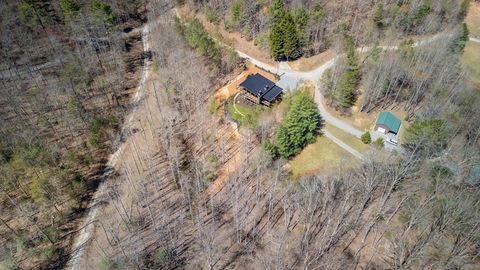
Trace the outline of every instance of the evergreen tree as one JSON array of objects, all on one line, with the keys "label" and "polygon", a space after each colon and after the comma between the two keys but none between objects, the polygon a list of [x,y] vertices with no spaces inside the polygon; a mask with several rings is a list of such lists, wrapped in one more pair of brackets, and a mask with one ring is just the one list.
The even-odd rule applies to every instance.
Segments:
[{"label": "evergreen tree", "polygon": [[299,41],[299,47],[302,51],[306,51],[310,45],[311,45],[309,32],[307,31],[308,27],[308,23],[310,22],[310,14],[305,10],[306,9],[302,7],[298,9],[297,8],[294,18],[297,30],[297,34]]},{"label": "evergreen tree", "polygon": [[460,55],[463,54],[466,44],[469,40],[469,30],[466,24],[467,23],[463,23],[462,27],[452,42],[451,47],[452,52],[453,52]]},{"label": "evergreen tree", "polygon": [[18,5],[19,15],[20,18],[23,23],[28,26],[31,27],[39,26],[43,28],[50,24],[53,18],[51,17],[50,12],[51,9],[49,1],[41,0],[26,0],[26,1]]},{"label": "evergreen tree", "polygon": [[242,2],[239,0],[235,0],[233,3],[231,8],[232,12],[232,18],[233,22],[238,22],[240,20],[242,9]]},{"label": "evergreen tree", "polygon": [[280,124],[277,130],[276,139],[276,143],[278,152],[282,157],[286,158],[290,157],[294,155],[296,151],[295,146],[286,127],[282,124]]},{"label": "evergreen tree", "polygon": [[350,108],[355,102],[356,98],[355,94],[355,90],[358,80],[357,71],[352,71],[350,70],[343,73],[340,77],[337,85],[336,90],[333,96],[335,103],[344,108]]},{"label": "evergreen tree", "polygon": [[359,80],[360,75],[359,71],[358,62],[358,57],[355,45],[354,39],[349,35],[345,35],[345,52],[347,60],[348,65],[348,69],[344,73],[340,75],[339,79],[332,97],[335,103],[339,106],[343,108],[349,108],[355,103],[356,99],[355,91]]},{"label": "evergreen tree", "polygon": [[416,53],[414,45],[415,44],[414,40],[410,38],[410,39],[403,40],[399,45],[398,48],[399,53],[402,59],[407,62],[410,61],[412,61]]},{"label": "evergreen tree", "polygon": [[272,57],[277,60],[284,59],[290,59],[298,57],[300,54],[299,45],[300,45],[297,25],[291,13],[284,10],[283,0],[274,0],[270,6],[269,12],[271,17],[271,29],[269,37],[269,44]]},{"label": "evergreen tree", "polygon": [[282,18],[284,14],[284,7],[283,0],[273,0],[270,6],[269,11],[271,17],[271,21],[273,24]]},{"label": "evergreen tree", "polygon": [[60,0],[60,6],[62,10],[64,16],[64,20],[67,21],[71,20],[78,12],[80,8],[79,7],[75,0]]},{"label": "evergreen tree", "polygon": [[282,11],[277,13],[279,17],[274,21],[270,34],[269,39],[271,54],[274,59],[290,59],[298,57],[300,53],[299,48],[299,39],[296,26],[293,17],[290,12]]},{"label": "evergreen tree", "polygon": [[306,145],[315,141],[316,137],[319,133],[319,113],[318,108],[312,97],[310,96],[308,92],[302,91],[293,97],[286,117],[277,130],[276,143],[278,148],[278,152],[283,158],[288,158],[300,152]]},{"label": "evergreen tree", "polygon": [[270,33],[269,40],[269,42],[271,54],[274,59],[278,59],[283,58],[285,54],[284,51],[284,46],[283,33],[280,23],[275,23]]},{"label": "evergreen tree", "polygon": [[374,145],[380,148],[383,148],[384,146],[384,139],[380,137],[379,139],[378,137],[378,139],[374,141]]},{"label": "evergreen tree", "polygon": [[372,141],[370,133],[368,131],[366,132],[363,134],[362,133],[361,140],[364,144],[370,144]]},{"label": "evergreen tree", "polygon": [[355,46],[355,42],[353,38],[351,36],[347,35],[345,37],[345,52],[347,57],[349,68],[350,70],[354,70],[358,69],[358,57],[357,52]]},{"label": "evergreen tree", "polygon": [[104,3],[100,0],[91,0],[90,3],[90,8],[92,12],[96,15],[97,19],[98,20],[109,25],[113,25],[115,21],[116,17],[110,5]]},{"label": "evergreen tree", "polygon": [[299,56],[299,39],[297,33],[297,31],[292,15],[287,11],[281,21],[281,26],[283,29],[283,49],[284,57],[288,59],[295,58]]},{"label": "evergreen tree", "polygon": [[384,25],[384,17],[383,12],[384,12],[383,8],[383,4],[379,3],[380,4],[377,4],[374,10],[373,15],[373,20],[377,27],[382,28]]},{"label": "evergreen tree", "polygon": [[424,0],[418,9],[417,12],[414,17],[413,21],[417,26],[421,24],[432,11],[431,1],[429,0]]},{"label": "evergreen tree", "polygon": [[277,146],[268,139],[264,139],[263,141],[262,139],[262,148],[269,157],[270,159],[275,160],[278,156],[278,151]]},{"label": "evergreen tree", "polygon": [[432,153],[437,152],[441,150],[447,145],[449,134],[445,121],[438,119],[431,119],[429,120],[419,121],[415,121],[410,127],[406,129],[405,134],[405,146],[409,149],[413,150],[418,149],[425,151],[425,153]]}]

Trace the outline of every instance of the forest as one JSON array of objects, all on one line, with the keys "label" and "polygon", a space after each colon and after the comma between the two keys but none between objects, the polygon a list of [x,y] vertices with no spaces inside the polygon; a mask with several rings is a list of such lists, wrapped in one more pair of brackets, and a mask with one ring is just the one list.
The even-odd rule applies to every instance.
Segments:
[{"label": "forest", "polygon": [[119,141],[118,135],[124,118],[130,107],[129,97],[136,85],[136,77],[143,58],[140,37],[136,35],[126,35],[123,30],[141,25],[145,19],[143,14],[137,9],[138,3],[131,1],[120,2],[98,0],[72,1],[29,0],[25,1],[1,1],[0,6],[2,33],[0,39],[1,54],[0,59],[0,112],[1,116],[0,135],[0,161],[1,211],[2,233],[0,254],[4,263],[1,268],[57,268],[64,263],[69,243],[77,225],[77,220],[99,181],[106,164],[105,160],[111,150]]},{"label": "forest", "polygon": [[[0,92],[0,269],[478,269],[480,265],[480,89],[461,62],[473,30],[464,21],[475,0],[397,0],[369,1],[293,0],[21,0],[0,1]],[[368,115],[383,110],[402,110],[405,114],[400,151],[388,151],[381,146],[372,147],[351,165],[293,177],[290,161],[325,135],[325,117],[319,110],[317,92],[309,87],[315,83],[329,110],[347,117],[355,110]],[[218,101],[218,90],[235,81],[252,65],[221,31],[214,32],[209,24],[247,42],[270,57],[270,61],[287,63],[332,52],[336,61],[317,78],[285,93],[279,105],[234,115],[235,100]],[[361,140],[371,144],[370,133],[366,132]]]}]

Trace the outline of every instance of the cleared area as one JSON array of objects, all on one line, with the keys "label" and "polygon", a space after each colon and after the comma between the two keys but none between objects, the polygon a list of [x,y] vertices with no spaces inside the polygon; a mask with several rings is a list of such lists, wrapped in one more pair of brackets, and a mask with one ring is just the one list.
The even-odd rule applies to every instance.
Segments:
[{"label": "cleared area", "polygon": [[468,42],[465,48],[463,56],[461,61],[462,63],[469,73],[472,83],[478,87],[476,88],[480,88],[480,43],[476,43],[472,41]]},{"label": "cleared area", "polygon": [[315,143],[309,145],[298,155],[289,162],[290,167],[292,174],[295,178],[305,175],[309,175],[317,173],[329,173],[336,169],[341,165],[345,168],[345,164],[349,164],[347,166],[354,166],[358,160],[352,155],[324,136],[319,136]]},{"label": "cleared area", "polygon": [[468,14],[465,20],[469,28],[470,33],[475,37],[479,38],[480,36],[480,3],[473,1],[471,1]]},{"label": "cleared area", "polygon": [[370,146],[365,144],[358,138],[350,134],[345,132],[340,129],[335,127],[335,126],[329,124],[325,124],[325,129],[331,133],[331,134],[359,152],[364,154],[365,153],[370,149]]}]

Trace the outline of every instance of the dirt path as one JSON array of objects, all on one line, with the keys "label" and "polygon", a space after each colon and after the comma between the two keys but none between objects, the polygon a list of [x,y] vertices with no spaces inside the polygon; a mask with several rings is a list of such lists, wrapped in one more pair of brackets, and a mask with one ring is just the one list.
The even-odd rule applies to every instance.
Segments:
[{"label": "dirt path", "polygon": [[480,43],[480,39],[479,38],[471,37],[470,36],[470,41],[477,43]]},{"label": "dirt path", "polygon": [[[105,183],[101,182],[94,196],[89,205],[88,212],[82,224],[81,228],[78,232],[72,247],[72,254],[66,268],[71,270],[84,269],[79,265],[91,237],[98,211],[101,205],[101,199],[104,195],[106,190]],[[150,64],[149,59],[145,58],[141,78],[132,101],[134,103],[138,103],[145,93],[145,84],[150,72]],[[107,164],[107,168],[115,168],[125,149],[125,142],[109,157]],[[150,47],[149,34],[149,25],[147,24],[143,27],[134,31],[141,31],[142,35],[143,51],[148,51]],[[135,106],[133,110],[129,115],[122,129],[121,134],[123,136],[128,132],[132,125],[133,120],[133,116],[137,108]],[[106,179],[113,170],[108,170],[103,177]]]}]

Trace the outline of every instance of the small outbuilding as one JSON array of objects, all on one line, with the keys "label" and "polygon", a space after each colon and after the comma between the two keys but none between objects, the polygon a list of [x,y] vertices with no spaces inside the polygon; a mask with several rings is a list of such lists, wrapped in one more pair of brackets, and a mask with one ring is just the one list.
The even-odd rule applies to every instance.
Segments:
[{"label": "small outbuilding", "polygon": [[239,86],[241,90],[245,95],[247,99],[257,104],[261,104],[266,106],[270,106],[277,100],[281,99],[283,93],[283,89],[279,87],[273,82],[261,75],[257,73],[252,75],[248,75],[246,79]]},{"label": "small outbuilding", "polygon": [[401,121],[395,116],[392,113],[388,112],[381,112],[378,117],[375,126],[375,130],[376,130],[385,134],[391,133],[397,135],[399,131],[401,125]]}]

